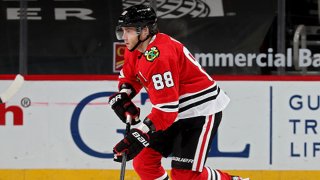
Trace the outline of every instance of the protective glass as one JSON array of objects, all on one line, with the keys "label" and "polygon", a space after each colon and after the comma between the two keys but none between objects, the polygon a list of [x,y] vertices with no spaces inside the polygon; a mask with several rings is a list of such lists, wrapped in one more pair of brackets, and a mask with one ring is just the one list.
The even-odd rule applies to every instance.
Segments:
[{"label": "protective glass", "polygon": [[[125,30],[127,33],[132,32],[133,32],[135,33],[133,34],[138,36],[141,32],[141,27],[123,27],[127,29]],[[118,40],[124,40],[123,38],[124,32],[123,28],[122,27],[124,26],[117,26],[116,29],[116,36]]]},{"label": "protective glass", "polygon": [[118,40],[123,40],[123,33],[124,35],[123,29],[119,26],[117,26],[116,29],[115,33]]}]

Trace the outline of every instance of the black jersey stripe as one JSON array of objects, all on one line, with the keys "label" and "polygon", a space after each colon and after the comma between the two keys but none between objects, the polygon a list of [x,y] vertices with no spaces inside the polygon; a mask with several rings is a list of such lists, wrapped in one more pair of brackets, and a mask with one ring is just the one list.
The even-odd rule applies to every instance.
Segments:
[{"label": "black jersey stripe", "polygon": [[216,171],[214,169],[213,171],[215,175],[215,180],[218,180],[218,176]]},{"label": "black jersey stripe", "polygon": [[215,98],[219,95],[220,91],[220,88],[218,88],[218,93],[216,95],[208,97],[209,98],[203,99],[201,100],[196,102],[183,107],[184,108],[180,108],[179,110],[179,113],[183,112],[189,109],[197,106],[212,100],[217,99]]},{"label": "black jersey stripe", "polygon": [[165,105],[160,107],[162,110],[163,108],[170,109],[176,109],[180,106],[178,104],[176,105]]},{"label": "black jersey stripe", "polygon": [[204,95],[215,91],[217,90],[217,85],[215,85],[215,86],[211,88],[197,94],[195,94],[191,96],[186,97],[179,100],[179,104],[181,104],[191,99],[193,99]]}]

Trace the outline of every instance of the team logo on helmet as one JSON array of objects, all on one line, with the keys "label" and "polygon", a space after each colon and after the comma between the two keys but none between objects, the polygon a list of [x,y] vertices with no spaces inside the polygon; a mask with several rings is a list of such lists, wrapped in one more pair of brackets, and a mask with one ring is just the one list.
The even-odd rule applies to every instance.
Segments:
[{"label": "team logo on helmet", "polygon": [[159,58],[160,51],[156,48],[158,47],[153,46],[155,47],[153,47],[149,50],[144,53],[145,58],[146,56],[147,61],[153,62],[155,58],[156,59],[158,56]]}]

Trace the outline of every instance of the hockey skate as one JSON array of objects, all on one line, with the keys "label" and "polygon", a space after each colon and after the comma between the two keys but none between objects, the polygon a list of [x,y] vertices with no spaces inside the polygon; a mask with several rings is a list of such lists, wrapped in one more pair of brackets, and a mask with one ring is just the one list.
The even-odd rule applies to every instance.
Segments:
[{"label": "hockey skate", "polygon": [[231,180],[250,180],[250,178],[244,178],[237,176],[231,176]]}]

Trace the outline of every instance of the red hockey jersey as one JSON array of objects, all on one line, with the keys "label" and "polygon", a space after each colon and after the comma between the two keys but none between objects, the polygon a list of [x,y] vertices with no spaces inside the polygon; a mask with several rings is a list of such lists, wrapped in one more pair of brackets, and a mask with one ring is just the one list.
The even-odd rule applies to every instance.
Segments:
[{"label": "red hockey jersey", "polygon": [[124,65],[120,73],[119,80],[119,88],[122,83],[129,83],[135,88],[136,92],[140,91],[143,86],[146,90],[152,104],[152,109],[148,117],[152,121],[155,126],[156,130],[163,130],[169,127],[175,121],[181,119],[198,116],[210,115],[223,110],[229,102],[229,99],[224,92],[220,89],[216,83],[201,67],[184,45],[166,34],[158,33],[152,39],[144,53],[135,50],[131,52],[126,49]]}]

